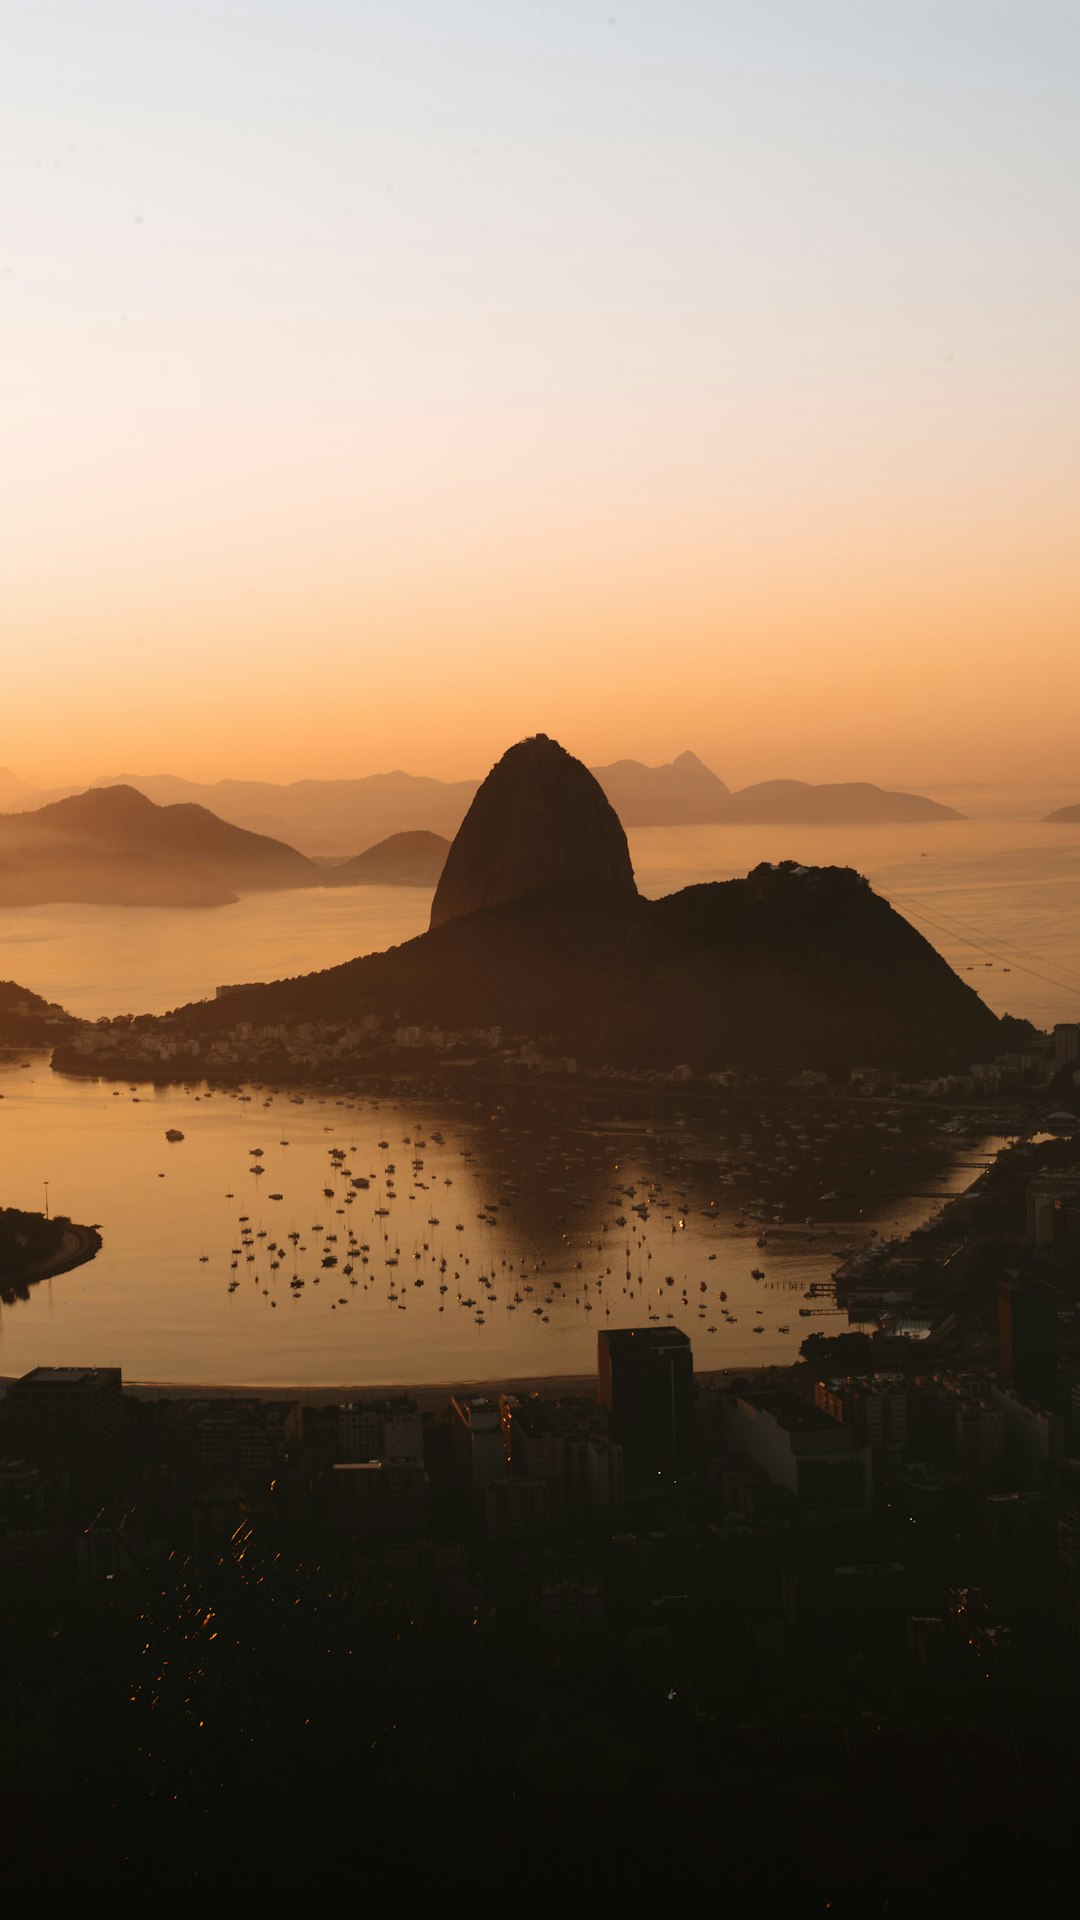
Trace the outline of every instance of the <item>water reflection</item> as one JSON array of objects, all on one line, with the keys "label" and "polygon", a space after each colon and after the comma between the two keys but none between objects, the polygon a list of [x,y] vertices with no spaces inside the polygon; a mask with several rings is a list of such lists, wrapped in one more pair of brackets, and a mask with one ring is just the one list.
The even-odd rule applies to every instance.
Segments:
[{"label": "water reflection", "polygon": [[197,1384],[376,1385],[593,1372],[597,1327],[671,1319],[691,1333],[699,1367],[791,1360],[807,1332],[828,1325],[809,1300],[845,1252],[878,1232],[906,1231],[971,1179],[998,1143],[974,1135],[948,1140],[914,1117],[882,1119],[857,1103],[740,1103],[717,1124],[715,1108],[615,1111],[609,1097],[512,1091],[498,1097],[372,1099],[310,1090],[166,1088],[54,1076],[42,1055],[0,1068],[0,1126],[7,1204],[40,1207],[46,1179],[54,1210],[101,1224],[105,1248],[93,1263],[40,1286],[0,1315],[0,1372],[11,1376],[39,1363],[121,1364],[128,1379]]}]

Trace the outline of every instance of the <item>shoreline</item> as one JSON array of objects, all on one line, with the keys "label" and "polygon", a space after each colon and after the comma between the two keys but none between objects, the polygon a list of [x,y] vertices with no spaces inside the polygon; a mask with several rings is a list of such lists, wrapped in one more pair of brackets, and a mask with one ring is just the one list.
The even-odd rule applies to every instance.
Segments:
[{"label": "shoreline", "polygon": [[102,1237],[97,1227],[68,1223],[64,1229],[64,1242],[54,1255],[15,1275],[0,1275],[0,1300],[6,1301],[16,1296],[19,1290],[58,1276],[93,1260],[102,1247]]},{"label": "shoreline", "polygon": [[[384,1399],[408,1397],[424,1411],[441,1410],[453,1396],[463,1394],[497,1400],[501,1392],[538,1393],[541,1398],[596,1397],[597,1377],[594,1373],[528,1376],[415,1384],[350,1384],[307,1386],[276,1383],[212,1385],[161,1381],[123,1381],[123,1394],[142,1400],[167,1399],[194,1400],[282,1400],[314,1406],[338,1405],[353,1399]],[[710,1386],[755,1373],[776,1372],[776,1366],[694,1370],[694,1384]],[[5,1394],[12,1381],[22,1376],[0,1376],[0,1393]]]}]

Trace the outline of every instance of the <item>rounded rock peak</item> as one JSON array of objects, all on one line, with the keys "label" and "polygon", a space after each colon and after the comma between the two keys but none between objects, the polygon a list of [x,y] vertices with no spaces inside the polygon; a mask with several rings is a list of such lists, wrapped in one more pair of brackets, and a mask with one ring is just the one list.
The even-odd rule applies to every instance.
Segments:
[{"label": "rounded rock peak", "polygon": [[636,891],[625,831],[601,788],[587,768],[549,736],[539,733],[512,746],[494,766],[478,790],[448,854],[432,907],[431,928],[477,910],[553,889],[594,899],[599,895],[634,898]]}]

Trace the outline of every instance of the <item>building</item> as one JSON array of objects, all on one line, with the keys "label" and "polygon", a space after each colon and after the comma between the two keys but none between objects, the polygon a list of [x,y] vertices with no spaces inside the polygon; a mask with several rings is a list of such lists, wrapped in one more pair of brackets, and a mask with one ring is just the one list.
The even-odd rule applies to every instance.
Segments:
[{"label": "building", "polygon": [[422,1414],[416,1403],[406,1398],[379,1401],[348,1403],[338,1406],[337,1451],[341,1462],[360,1462],[381,1458],[390,1458],[423,1464],[424,1454]]},{"label": "building", "polygon": [[562,1507],[561,1488],[552,1480],[508,1477],[489,1482],[484,1489],[484,1510],[487,1538],[494,1542],[518,1542],[547,1540],[562,1532]]},{"label": "building", "polygon": [[850,1427],[857,1446],[870,1446],[877,1452],[894,1456],[904,1454],[908,1438],[908,1408],[906,1379],[902,1375],[877,1374],[819,1381],[815,1388],[815,1404],[835,1419]]},{"label": "building", "polygon": [[1003,1419],[1005,1459],[1012,1476],[1026,1487],[1040,1489],[1045,1487],[1051,1468],[1065,1459],[1065,1420],[1057,1410],[1026,1399],[1011,1388],[992,1383],[987,1390],[993,1405],[1000,1410]]},{"label": "building", "polygon": [[64,1503],[64,1474],[30,1465],[26,1461],[13,1461],[0,1468],[0,1600],[6,1611],[47,1606],[59,1581],[68,1536],[62,1526]]},{"label": "building", "polygon": [[1057,1297],[1053,1288],[1043,1283],[1004,1279],[998,1286],[999,1373],[1014,1385],[1020,1396],[1047,1404],[1057,1395]]},{"label": "building", "polygon": [[335,1464],[332,1470],[332,1491],[336,1525],[340,1534],[362,1541],[413,1538],[425,1530],[427,1479],[422,1465],[412,1461],[383,1459]]},{"label": "building", "polygon": [[977,1479],[995,1478],[1003,1472],[1005,1457],[1004,1413],[987,1395],[959,1391],[955,1398],[954,1423],[955,1463],[960,1470]]},{"label": "building", "polygon": [[610,1416],[599,1404],[578,1398],[546,1402],[537,1395],[502,1394],[499,1402],[506,1461],[511,1475],[550,1480],[560,1488],[566,1510],[587,1508],[618,1511],[623,1505],[624,1479],[623,1448],[609,1438]]},{"label": "building", "polygon": [[138,1527],[133,1512],[103,1510],[82,1531],[76,1542],[76,1556],[78,1587],[82,1597],[113,1601],[139,1591],[145,1583],[146,1569],[137,1539]]},{"label": "building", "polygon": [[63,1457],[85,1477],[107,1470],[117,1462],[123,1445],[123,1397],[121,1368],[39,1367],[8,1386],[7,1398],[12,1452],[33,1462]]},{"label": "building", "polygon": [[284,1462],[289,1446],[298,1442],[302,1432],[302,1413],[299,1403],[253,1401],[194,1403],[190,1412],[197,1417],[197,1469],[200,1486],[211,1491],[238,1488],[249,1492],[264,1491]]},{"label": "building", "polygon": [[993,1553],[1004,1562],[1028,1570],[1039,1567],[1053,1554],[1055,1539],[1055,1514],[1044,1492],[1032,1490],[991,1494],[985,1501],[982,1512],[983,1530]]},{"label": "building", "polygon": [[1057,1514],[1056,1533],[1057,1587],[1060,1625],[1070,1646],[1075,1650],[1080,1644],[1080,1504],[1072,1501],[1062,1507]]},{"label": "building", "polygon": [[1026,1202],[1028,1236],[1037,1246],[1055,1248],[1080,1248],[1080,1170],[1070,1170],[1053,1175],[1044,1175],[1028,1182]]},{"label": "building", "polygon": [[896,1562],[878,1562],[852,1565],[783,1567],[781,1574],[781,1593],[786,1625],[810,1638],[816,1647],[828,1642],[847,1651],[861,1642],[873,1641],[903,1647],[910,1593],[906,1565]]},{"label": "building", "polygon": [[460,1485],[469,1491],[477,1505],[482,1504],[486,1487],[492,1482],[506,1477],[507,1464],[499,1403],[482,1396],[465,1397],[454,1396],[451,1400],[451,1446],[455,1473]]},{"label": "building", "polygon": [[622,1447],[627,1483],[638,1484],[657,1475],[685,1472],[693,1458],[693,1369],[691,1341],[679,1328],[649,1328],[602,1330],[598,1337],[599,1401],[610,1415],[611,1438]]},{"label": "building", "polygon": [[815,1404],[783,1389],[726,1394],[723,1417],[725,1446],[765,1471],[771,1483],[784,1489],[796,1498],[801,1521],[815,1525],[869,1520],[872,1513],[872,1456],[869,1446],[857,1447],[851,1430]]},{"label": "building", "polygon": [[540,1630],[544,1639],[550,1641],[581,1637],[598,1633],[603,1629],[605,1615],[603,1591],[598,1582],[574,1578],[559,1582],[547,1582],[541,1586],[539,1604]]},{"label": "building", "polygon": [[1053,1029],[1053,1045],[1055,1066],[1062,1066],[1072,1063],[1080,1063],[1080,1023],[1057,1023]]}]

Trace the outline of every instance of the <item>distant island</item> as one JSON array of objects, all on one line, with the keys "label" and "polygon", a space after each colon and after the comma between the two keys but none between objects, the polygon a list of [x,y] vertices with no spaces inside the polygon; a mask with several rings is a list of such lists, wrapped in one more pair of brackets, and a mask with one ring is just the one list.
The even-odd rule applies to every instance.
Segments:
[{"label": "distant island", "polygon": [[[760,863],[745,879],[695,886],[653,902],[637,894],[623,826],[593,775],[556,743],[541,734],[511,747],[484,781],[451,848],[435,894],[429,932],[396,948],[291,980],[230,990],[229,995],[138,1023],[142,1051],[184,1039],[210,1060],[229,1032],[286,1030],[315,1021],[465,1034],[499,1029],[580,1061],[631,1070],[684,1063],[695,1074],[723,1067],[835,1071],[866,1063],[911,1072],[958,1070],[992,1056],[1030,1028],[997,1017],[921,935],[849,868]],[[58,1064],[86,1071],[99,1049],[78,1045],[57,1051]]]},{"label": "distant island", "polygon": [[[122,775],[96,781],[90,791],[111,787],[137,791],[160,807],[195,806],[240,829],[302,854],[355,856],[360,848],[402,833],[421,831],[453,838],[481,784],[476,780],[448,782],[398,771],[343,780],[304,780],[287,784],[231,780],[202,784],[167,775]],[[685,751],[669,764],[654,767],[629,758],[591,770],[627,830],[653,826],[724,825],[879,825],[961,820],[964,815],[926,797],[859,782],[813,785],[793,780],[771,780],[733,792],[696,754]],[[11,819],[29,817],[25,810],[62,796],[14,791],[10,778],[3,805],[24,809]]]},{"label": "distant island", "polygon": [[1056,809],[1044,817],[1044,823],[1080,825],[1080,803]]},{"label": "distant island", "polygon": [[919,795],[888,790],[861,782],[815,785],[793,780],[771,780],[732,792],[694,753],[685,752],[669,765],[652,768],[631,759],[591,770],[626,828],[660,825],[720,824],[867,825],[963,819],[957,811]]},{"label": "distant island", "polygon": [[187,802],[160,805],[129,785],[91,789],[30,811],[0,816],[0,908],[66,902],[132,906],[209,907],[233,904],[243,892],[379,884],[435,886],[450,842],[426,831],[396,834],[343,863],[323,867],[284,842],[225,821],[203,806]]},{"label": "distant island", "polygon": [[326,880],[338,885],[402,885],[434,888],[439,881],[450,846],[449,840],[435,833],[417,830],[393,834],[349,860],[326,871]]}]

